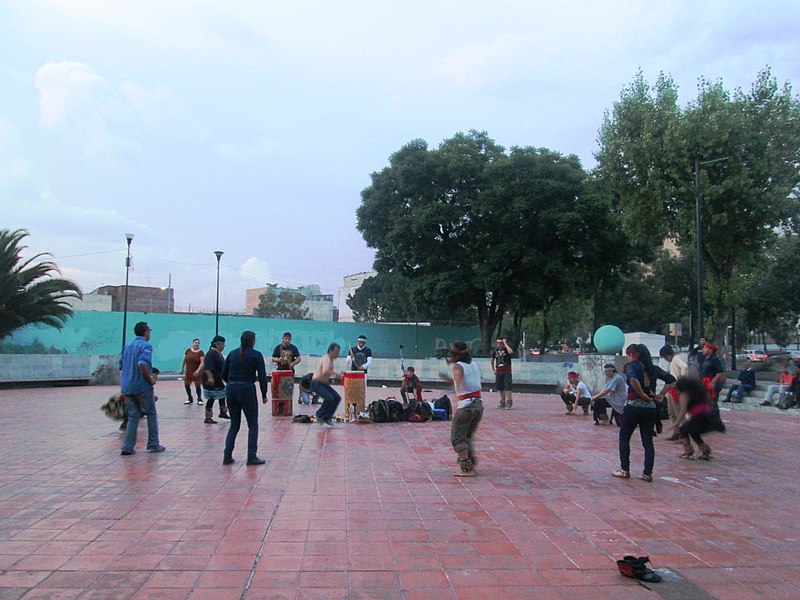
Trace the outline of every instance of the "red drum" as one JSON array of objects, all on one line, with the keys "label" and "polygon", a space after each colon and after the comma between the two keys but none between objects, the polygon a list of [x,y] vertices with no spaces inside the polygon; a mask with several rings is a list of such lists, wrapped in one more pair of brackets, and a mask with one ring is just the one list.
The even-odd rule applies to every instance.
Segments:
[{"label": "red drum", "polygon": [[349,416],[350,408],[352,404],[355,416],[366,409],[366,380],[364,371],[349,371],[342,374],[344,393],[344,416],[346,420]]},{"label": "red drum", "polygon": [[272,416],[292,416],[292,400],[294,384],[294,372],[290,370],[280,370],[278,371],[273,371],[271,377],[272,407]]}]

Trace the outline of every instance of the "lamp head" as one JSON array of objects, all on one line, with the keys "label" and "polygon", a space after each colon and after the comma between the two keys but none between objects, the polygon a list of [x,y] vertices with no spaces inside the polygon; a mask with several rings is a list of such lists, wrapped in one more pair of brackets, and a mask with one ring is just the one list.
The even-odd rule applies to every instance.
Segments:
[{"label": "lamp head", "polygon": [[215,254],[218,261],[220,261],[221,257],[224,253],[223,251],[218,250],[213,252]]},{"label": "lamp head", "polygon": [[134,234],[132,233],[126,233],[125,235],[128,245],[130,245],[134,237]]}]

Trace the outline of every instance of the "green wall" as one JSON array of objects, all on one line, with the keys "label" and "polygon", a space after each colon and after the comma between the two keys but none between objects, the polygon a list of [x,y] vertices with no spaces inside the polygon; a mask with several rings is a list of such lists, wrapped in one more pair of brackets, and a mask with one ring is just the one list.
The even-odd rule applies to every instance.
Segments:
[{"label": "green wall", "polygon": [[[357,336],[362,334],[368,337],[368,344],[376,357],[398,357],[400,344],[405,346],[404,353],[407,358],[415,358],[414,348],[417,338],[420,358],[433,356],[437,349],[449,347],[450,342],[459,339],[479,345],[479,330],[475,327],[438,327],[402,325],[345,323],[268,319],[240,316],[220,316],[219,323],[220,334],[226,337],[228,350],[238,346],[241,332],[249,328],[257,333],[256,348],[268,355],[280,340],[283,331],[292,331],[293,341],[303,355],[323,355],[331,342],[337,342],[345,348],[355,344]],[[9,344],[24,346],[38,341],[46,347],[72,354],[107,355],[118,354],[121,348],[123,314],[118,312],[77,311],[61,331],[50,327],[30,326],[22,329],[3,341]],[[153,330],[151,340],[154,347],[154,365],[163,370],[178,370],[185,350],[189,347],[193,338],[200,338],[203,350],[207,349],[214,334],[215,319],[213,315],[138,313],[128,312],[128,341],[134,338],[133,327],[137,321],[147,321]]]}]

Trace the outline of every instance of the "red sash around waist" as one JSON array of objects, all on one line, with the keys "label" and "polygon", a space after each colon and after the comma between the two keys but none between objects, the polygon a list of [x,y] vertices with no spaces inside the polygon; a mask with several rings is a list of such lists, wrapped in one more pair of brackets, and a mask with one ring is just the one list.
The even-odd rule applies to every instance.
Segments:
[{"label": "red sash around waist", "polygon": [[481,399],[481,391],[475,391],[473,392],[468,393],[464,394],[461,394],[457,396],[458,400],[463,400],[473,398]]}]

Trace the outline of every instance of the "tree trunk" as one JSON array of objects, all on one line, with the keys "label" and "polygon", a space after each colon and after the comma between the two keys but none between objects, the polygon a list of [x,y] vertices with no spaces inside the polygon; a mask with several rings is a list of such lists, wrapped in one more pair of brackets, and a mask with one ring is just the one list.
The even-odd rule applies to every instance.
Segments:
[{"label": "tree trunk", "polygon": [[546,351],[547,343],[549,340],[550,330],[548,320],[549,302],[542,311],[542,338],[540,342],[540,351],[543,355]]},{"label": "tree trunk", "polygon": [[713,344],[722,350],[721,354],[728,355],[730,350],[724,345],[725,337],[730,320],[729,315],[729,310],[724,301],[720,299],[714,302],[714,323],[712,337]]}]

